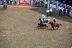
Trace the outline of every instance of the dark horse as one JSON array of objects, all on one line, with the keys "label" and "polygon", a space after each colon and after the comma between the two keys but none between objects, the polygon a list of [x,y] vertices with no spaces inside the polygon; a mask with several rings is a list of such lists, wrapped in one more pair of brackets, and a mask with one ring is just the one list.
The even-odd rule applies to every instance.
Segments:
[{"label": "dark horse", "polygon": [[47,24],[45,24],[49,21],[47,20],[44,22],[43,23],[40,17],[39,19],[37,20],[41,22],[37,24],[41,27],[47,27]]},{"label": "dark horse", "polygon": [[63,25],[59,23],[56,23],[56,26],[54,24],[51,20],[49,23],[54,30],[54,26],[55,27],[59,27],[57,29],[61,26],[59,25]]},{"label": "dark horse", "polygon": [[44,28],[48,27],[46,23],[38,23],[39,27],[46,27]]}]

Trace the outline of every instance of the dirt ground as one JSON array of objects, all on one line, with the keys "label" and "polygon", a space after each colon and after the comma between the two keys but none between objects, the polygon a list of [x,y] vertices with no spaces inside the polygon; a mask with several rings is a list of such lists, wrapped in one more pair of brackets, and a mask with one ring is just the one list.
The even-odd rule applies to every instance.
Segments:
[{"label": "dirt ground", "polygon": [[4,10],[0,8],[0,48],[71,48],[72,46],[72,18],[65,16],[58,16],[57,10],[56,12],[54,9],[53,14],[54,15],[47,17],[47,18],[52,20],[55,16],[57,18],[57,22],[62,23],[62,27],[61,25],[60,28],[56,30],[52,30],[51,26],[49,25],[48,24],[48,28],[43,28],[45,29],[39,28],[37,27],[38,21],[39,23],[38,18],[40,18],[42,14],[45,14],[45,10],[47,9],[43,8],[39,7],[40,8],[9,8],[6,10]]}]

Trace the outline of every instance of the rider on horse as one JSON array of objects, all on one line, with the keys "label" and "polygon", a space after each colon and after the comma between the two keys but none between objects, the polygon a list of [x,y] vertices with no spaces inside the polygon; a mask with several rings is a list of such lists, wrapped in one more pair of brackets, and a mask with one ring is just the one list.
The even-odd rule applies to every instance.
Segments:
[{"label": "rider on horse", "polygon": [[41,22],[37,24],[40,26],[47,26],[48,20],[45,16],[46,15],[42,15],[42,17],[38,19],[38,20]]},{"label": "rider on horse", "polygon": [[53,18],[53,21],[55,27],[56,25],[56,18]]},{"label": "rider on horse", "polygon": [[38,19],[38,20],[41,22],[37,24],[41,27],[49,27],[47,25],[48,19],[44,16],[46,15],[42,15],[42,17]]},{"label": "rider on horse", "polygon": [[46,23],[47,19],[45,15],[42,15],[41,19],[43,23]]}]

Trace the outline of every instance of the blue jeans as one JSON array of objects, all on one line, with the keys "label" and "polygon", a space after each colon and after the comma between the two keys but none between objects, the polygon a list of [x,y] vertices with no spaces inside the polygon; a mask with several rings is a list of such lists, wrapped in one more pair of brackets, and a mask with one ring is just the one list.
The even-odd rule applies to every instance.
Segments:
[{"label": "blue jeans", "polygon": [[47,13],[47,18],[49,15],[49,13]]},{"label": "blue jeans", "polygon": [[52,16],[52,12],[50,12],[50,16]]},{"label": "blue jeans", "polygon": [[34,2],[34,6],[37,6],[37,3],[39,2]]},{"label": "blue jeans", "polygon": [[64,13],[64,16],[66,16],[66,12],[62,12]]},{"label": "blue jeans", "polygon": [[56,22],[54,22],[54,26],[56,26]]},{"label": "blue jeans", "polygon": [[7,4],[9,4],[9,1],[7,0]]},{"label": "blue jeans", "polygon": [[69,16],[69,12],[67,12],[67,16]]},{"label": "blue jeans", "polygon": [[16,3],[18,2],[14,1],[14,5],[18,4]]},{"label": "blue jeans", "polygon": [[12,5],[12,1],[10,1],[10,5]]},{"label": "blue jeans", "polygon": [[45,6],[44,5],[44,2],[41,2],[41,7]]},{"label": "blue jeans", "polygon": [[59,10],[59,16],[63,15],[62,14],[62,10],[60,8]]},{"label": "blue jeans", "polygon": [[47,8],[47,4],[45,4],[45,8]]},{"label": "blue jeans", "polygon": [[2,0],[2,5],[4,5],[4,0]]},{"label": "blue jeans", "polygon": [[7,5],[5,3],[3,6],[3,9],[7,9]]},{"label": "blue jeans", "polygon": [[59,12],[59,16],[62,16],[62,12]]},{"label": "blue jeans", "polygon": [[40,2],[39,3],[38,1],[37,6],[40,7]]}]

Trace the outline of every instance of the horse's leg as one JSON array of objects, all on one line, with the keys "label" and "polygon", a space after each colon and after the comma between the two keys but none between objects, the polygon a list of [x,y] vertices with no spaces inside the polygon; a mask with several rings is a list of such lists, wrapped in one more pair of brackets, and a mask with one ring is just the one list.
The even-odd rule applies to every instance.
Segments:
[{"label": "horse's leg", "polygon": [[56,25],[57,29],[59,28],[59,25]]},{"label": "horse's leg", "polygon": [[46,28],[48,26],[46,24],[42,27]]},{"label": "horse's leg", "polygon": [[47,24],[45,27],[46,28],[48,28]]},{"label": "horse's leg", "polygon": [[58,26],[57,29],[59,28]]},{"label": "horse's leg", "polygon": [[40,23],[38,23],[39,27],[42,27],[42,24]]},{"label": "horse's leg", "polygon": [[38,24],[38,28],[40,26],[39,22]]},{"label": "horse's leg", "polygon": [[57,30],[59,27],[58,25]]},{"label": "horse's leg", "polygon": [[53,28],[54,30],[54,27]]},{"label": "horse's leg", "polygon": [[54,25],[52,28],[54,29]]}]

